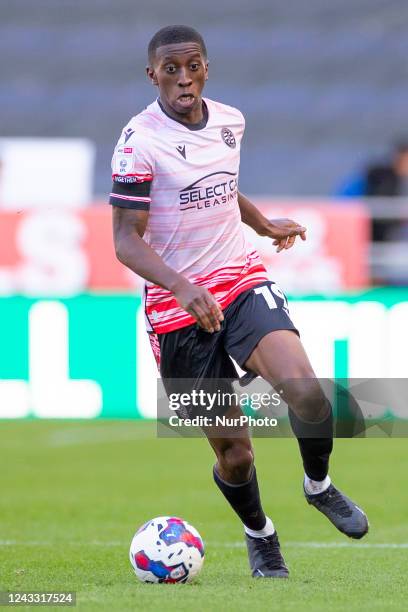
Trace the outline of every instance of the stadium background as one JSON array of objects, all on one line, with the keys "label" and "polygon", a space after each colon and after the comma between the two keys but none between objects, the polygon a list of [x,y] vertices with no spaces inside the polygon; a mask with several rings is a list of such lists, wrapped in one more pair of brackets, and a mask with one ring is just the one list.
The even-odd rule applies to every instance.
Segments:
[{"label": "stadium background", "polygon": [[[176,11],[164,2],[82,2],[79,12],[77,2],[40,0],[34,4],[20,0],[1,4],[0,41],[3,77],[8,87],[1,87],[0,208],[2,235],[0,246],[0,327],[3,340],[0,352],[0,417],[123,417],[154,416],[154,366],[145,340],[140,313],[140,279],[120,266],[113,253],[107,196],[110,186],[110,154],[125,122],[153,99],[155,92],[144,75],[146,45],[152,33],[165,22],[188,20],[190,3],[178,2]],[[404,2],[373,0],[281,3],[258,0],[253,4],[225,1],[221,6],[195,4],[192,22],[203,31],[209,48],[210,78],[206,94],[238,107],[246,114],[247,126],[242,155],[240,189],[260,202],[267,215],[293,217],[308,227],[308,242],[276,257],[269,243],[248,230],[248,237],[260,249],[272,276],[293,299],[292,311],[319,376],[405,376],[406,313],[408,298],[403,288],[408,281],[407,240],[374,246],[370,241],[372,211],[394,211],[395,203],[332,199],[339,182],[375,156],[385,155],[390,142],[404,133],[408,104],[406,69],[408,11]],[[397,219],[406,216],[406,200],[398,201]],[[369,289],[397,282],[399,291]]]},{"label": "stadium background", "polygon": [[[167,23],[190,23],[203,33],[209,49],[210,75],[206,95],[241,108],[248,120],[242,154],[240,189],[259,203],[269,216],[291,216],[308,227],[308,241],[278,256],[266,240],[247,233],[260,250],[272,274],[291,299],[290,308],[319,376],[407,377],[408,250],[405,237],[375,245],[371,236],[373,218],[390,219],[404,227],[408,206],[406,198],[380,201],[335,198],[339,183],[371,159],[388,154],[391,141],[405,134],[408,113],[407,64],[408,11],[405,0],[327,0],[187,2],[113,0],[15,0],[0,3],[0,42],[2,85],[0,94],[0,407],[3,474],[0,541],[0,588],[32,588],[62,585],[78,589],[87,608],[125,609],[135,604],[133,583],[127,574],[126,546],[134,529],[151,515],[166,513],[182,514],[200,529],[209,543],[201,605],[250,606],[255,610],[269,607],[270,587],[257,585],[257,604],[244,598],[251,592],[242,549],[234,545],[241,538],[239,527],[213,489],[208,468],[212,456],[202,440],[156,440],[154,428],[140,419],[155,414],[155,368],[145,336],[140,306],[140,280],[114,261],[108,200],[111,152],[125,122],[152,100],[155,92],[144,77],[145,51],[150,36]],[[337,441],[334,477],[369,510],[373,533],[367,549],[356,547],[357,569],[349,561],[347,545],[318,516],[304,515],[295,490],[301,471],[293,440],[257,440],[257,463],[268,501],[297,574],[291,587],[273,586],[279,610],[310,609],[403,609],[406,568],[406,497],[403,491],[405,440]],[[147,610],[163,604],[157,593],[137,591],[139,604]],[[273,471],[274,487],[269,481],[272,452],[286,472]],[[198,606],[195,593],[183,593],[182,605]],[[181,609],[177,593],[169,593],[168,609]]]}]

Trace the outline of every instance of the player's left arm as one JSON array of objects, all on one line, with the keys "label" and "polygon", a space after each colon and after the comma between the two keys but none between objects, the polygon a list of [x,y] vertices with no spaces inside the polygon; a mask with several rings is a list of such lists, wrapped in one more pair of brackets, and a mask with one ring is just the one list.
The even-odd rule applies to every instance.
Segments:
[{"label": "player's left arm", "polygon": [[286,218],[269,220],[250,202],[246,196],[239,192],[238,195],[238,202],[242,221],[253,229],[258,235],[268,237],[273,239],[273,243],[277,248],[277,252],[290,248],[295,244],[296,236],[300,236],[301,240],[306,240],[306,228],[294,221]]}]

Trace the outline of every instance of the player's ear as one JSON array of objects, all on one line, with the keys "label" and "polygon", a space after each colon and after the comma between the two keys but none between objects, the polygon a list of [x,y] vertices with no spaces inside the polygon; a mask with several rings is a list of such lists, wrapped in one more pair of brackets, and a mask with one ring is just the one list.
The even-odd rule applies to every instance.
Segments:
[{"label": "player's ear", "polygon": [[208,80],[208,71],[209,63],[210,62],[206,61],[205,66],[205,80]]},{"label": "player's ear", "polygon": [[155,71],[154,70],[151,66],[147,66],[146,69],[146,73],[149,79],[153,85],[157,86],[158,84],[158,83]]}]

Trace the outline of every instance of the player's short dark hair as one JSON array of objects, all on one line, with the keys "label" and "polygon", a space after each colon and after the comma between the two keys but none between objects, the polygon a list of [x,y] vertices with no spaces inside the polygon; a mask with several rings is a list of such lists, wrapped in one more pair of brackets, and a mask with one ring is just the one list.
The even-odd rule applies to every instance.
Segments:
[{"label": "player's short dark hair", "polygon": [[173,25],[164,27],[154,34],[148,45],[148,58],[150,63],[153,62],[157,48],[165,45],[189,42],[195,42],[199,44],[205,58],[207,58],[207,51],[205,43],[200,33],[191,27],[183,25]]}]

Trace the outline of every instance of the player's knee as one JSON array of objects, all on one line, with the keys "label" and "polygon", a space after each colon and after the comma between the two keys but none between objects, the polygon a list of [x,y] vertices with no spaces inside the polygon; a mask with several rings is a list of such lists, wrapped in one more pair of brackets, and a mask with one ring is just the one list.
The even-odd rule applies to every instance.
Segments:
[{"label": "player's knee", "polygon": [[308,381],[304,383],[306,384],[298,383],[293,395],[294,399],[291,403],[291,408],[299,419],[306,422],[315,423],[320,422],[328,416],[330,407],[324,394],[320,386],[316,380],[315,384]]},{"label": "player's knee", "polygon": [[235,443],[227,447],[222,454],[223,471],[228,474],[228,480],[231,482],[243,482],[249,479],[254,460],[253,451],[248,445]]}]

